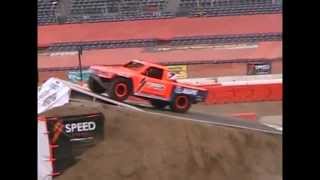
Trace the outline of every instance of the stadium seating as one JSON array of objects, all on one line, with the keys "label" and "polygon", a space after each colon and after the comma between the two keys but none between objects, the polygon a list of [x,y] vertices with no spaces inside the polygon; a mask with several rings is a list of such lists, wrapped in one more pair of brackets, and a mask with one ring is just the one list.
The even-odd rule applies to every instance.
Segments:
[{"label": "stadium seating", "polygon": [[[218,16],[241,15],[247,14],[280,13],[282,9],[282,0],[68,0],[70,3],[70,10],[64,23],[90,22],[107,21],[112,21],[135,20],[144,19],[169,18],[179,16]],[[57,11],[57,6],[58,2],[54,0],[38,0],[38,24],[44,24],[57,23],[55,12]]]},{"label": "stadium seating", "polygon": [[281,4],[273,2],[269,0],[270,1],[257,1],[252,3],[246,2],[248,3],[240,3],[240,1],[236,2],[237,1],[230,2],[232,1],[228,1],[224,3],[215,3],[211,5],[213,6],[199,6],[196,8],[192,9],[190,15],[193,16],[202,16],[200,15],[209,16],[223,16],[253,14],[276,13],[280,13],[281,11]]},{"label": "stadium seating", "polygon": [[54,23],[56,22],[56,18],[55,13],[58,2],[55,0],[38,0],[38,23]]},{"label": "stadium seating", "polygon": [[[153,0],[149,1],[143,0],[142,1],[136,0],[128,0],[120,1],[112,0],[114,1],[106,0],[72,0],[72,5],[71,12],[70,16],[68,20],[69,22],[86,21],[117,21],[126,20],[143,19],[147,19],[159,17],[170,17],[172,13],[163,11],[167,1],[163,0]],[[153,7],[150,12],[150,8],[145,7]]]}]

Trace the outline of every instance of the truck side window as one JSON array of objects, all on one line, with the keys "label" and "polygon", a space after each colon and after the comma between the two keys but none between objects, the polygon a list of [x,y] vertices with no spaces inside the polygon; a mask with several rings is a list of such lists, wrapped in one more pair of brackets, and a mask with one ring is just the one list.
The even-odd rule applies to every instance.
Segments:
[{"label": "truck side window", "polygon": [[151,67],[147,69],[145,75],[149,77],[158,79],[162,79],[163,71],[164,70],[157,68]]}]

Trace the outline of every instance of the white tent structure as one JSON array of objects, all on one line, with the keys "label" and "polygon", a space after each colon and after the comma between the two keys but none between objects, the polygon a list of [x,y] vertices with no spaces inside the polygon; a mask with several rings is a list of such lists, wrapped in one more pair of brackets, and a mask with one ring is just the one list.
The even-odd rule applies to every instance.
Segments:
[{"label": "white tent structure", "polygon": [[50,180],[52,179],[53,169],[51,158],[50,159],[51,155],[49,140],[48,136],[46,133],[47,131],[46,122],[39,119],[38,120],[38,165],[38,180]]},{"label": "white tent structure", "polygon": [[[55,107],[61,106],[69,102],[69,98],[71,90],[61,82],[55,78],[51,78],[44,83],[41,88],[38,89],[38,115],[46,111]],[[52,146],[49,141],[46,119],[39,116],[38,119],[38,148],[38,180],[52,180],[52,176],[56,173],[53,168],[53,163],[54,159],[52,155]]]}]

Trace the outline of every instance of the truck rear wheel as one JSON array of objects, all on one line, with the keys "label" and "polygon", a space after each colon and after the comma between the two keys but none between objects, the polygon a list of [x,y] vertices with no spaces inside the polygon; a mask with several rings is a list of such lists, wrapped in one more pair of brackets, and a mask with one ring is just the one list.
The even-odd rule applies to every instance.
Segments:
[{"label": "truck rear wheel", "polygon": [[105,88],[100,85],[95,79],[90,76],[88,81],[88,85],[90,90],[95,93],[100,94],[104,92],[105,92]]},{"label": "truck rear wheel", "polygon": [[121,78],[117,78],[113,80],[111,84],[111,88],[107,92],[110,97],[111,98],[118,101],[122,101],[126,100],[131,92],[131,89],[129,85],[129,81],[127,79]]},{"label": "truck rear wheel", "polygon": [[188,111],[191,106],[190,98],[186,95],[177,95],[170,104],[170,108],[175,112],[183,113]]},{"label": "truck rear wheel", "polygon": [[157,100],[150,100],[151,105],[156,108],[159,109],[163,109],[169,104],[165,101]]}]

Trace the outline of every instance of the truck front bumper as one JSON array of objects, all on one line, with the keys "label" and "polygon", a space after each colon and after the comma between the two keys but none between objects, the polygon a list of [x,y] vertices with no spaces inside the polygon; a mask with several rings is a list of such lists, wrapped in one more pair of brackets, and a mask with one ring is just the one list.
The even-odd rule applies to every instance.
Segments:
[{"label": "truck front bumper", "polygon": [[208,91],[200,91],[196,96],[194,100],[194,103],[205,102],[207,98],[208,94]]}]

